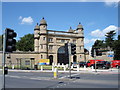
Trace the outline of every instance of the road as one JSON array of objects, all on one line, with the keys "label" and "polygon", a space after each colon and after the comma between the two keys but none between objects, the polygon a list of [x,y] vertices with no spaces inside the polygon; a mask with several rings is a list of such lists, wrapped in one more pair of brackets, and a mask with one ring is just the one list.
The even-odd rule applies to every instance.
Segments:
[{"label": "road", "polygon": [[118,74],[108,74],[110,73],[103,74],[87,73],[72,73],[72,79],[68,78],[69,73],[59,73],[58,78],[56,79],[53,78],[53,73],[51,72],[10,72],[8,73],[10,74],[6,75],[5,82],[5,87],[8,88],[118,88]]}]

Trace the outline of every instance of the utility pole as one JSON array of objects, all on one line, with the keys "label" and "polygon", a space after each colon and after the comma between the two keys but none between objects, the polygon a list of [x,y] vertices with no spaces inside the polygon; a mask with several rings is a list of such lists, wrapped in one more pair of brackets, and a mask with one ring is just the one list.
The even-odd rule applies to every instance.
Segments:
[{"label": "utility pole", "polygon": [[97,72],[96,67],[96,51],[94,47],[94,54],[95,66],[95,72]]},{"label": "utility pole", "polygon": [[71,45],[72,44],[68,43],[68,47],[69,59],[69,76],[71,79]]},{"label": "utility pole", "polygon": [[3,71],[3,89],[5,90],[5,56],[6,58],[5,53],[6,41],[6,34],[5,36],[6,33],[4,31],[3,36],[3,56],[2,60],[3,64],[2,63]]}]

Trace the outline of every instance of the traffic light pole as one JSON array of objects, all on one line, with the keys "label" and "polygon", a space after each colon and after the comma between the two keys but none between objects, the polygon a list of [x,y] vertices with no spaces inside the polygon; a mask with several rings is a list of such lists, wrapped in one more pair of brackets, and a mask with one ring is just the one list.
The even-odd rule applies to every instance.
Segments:
[{"label": "traffic light pole", "polygon": [[3,38],[3,56],[2,60],[3,64],[2,62],[3,72],[3,90],[5,90],[5,60],[6,54],[5,53],[6,41],[6,33],[4,31]]},{"label": "traffic light pole", "polygon": [[71,45],[72,44],[68,43],[68,47],[69,59],[69,76],[71,79]]},{"label": "traffic light pole", "polygon": [[95,72],[97,72],[96,67],[96,52],[94,48],[94,54],[95,66]]}]

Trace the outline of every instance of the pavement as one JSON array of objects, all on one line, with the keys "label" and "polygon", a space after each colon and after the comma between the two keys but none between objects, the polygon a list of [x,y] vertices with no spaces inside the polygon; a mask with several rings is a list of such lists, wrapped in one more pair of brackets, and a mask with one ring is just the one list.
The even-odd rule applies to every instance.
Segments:
[{"label": "pavement", "polygon": [[[110,69],[95,69],[97,70],[93,69],[89,69],[91,68],[85,70],[84,67],[82,70],[82,67],[79,71],[75,70],[71,70],[71,73],[86,73],[99,74],[120,74],[119,69],[114,68]],[[38,70],[22,70],[14,69],[10,69],[7,71],[16,72],[54,72],[51,70],[42,70],[44,71]],[[65,70],[58,70],[58,72],[63,73],[69,73],[69,70],[63,71]]]}]

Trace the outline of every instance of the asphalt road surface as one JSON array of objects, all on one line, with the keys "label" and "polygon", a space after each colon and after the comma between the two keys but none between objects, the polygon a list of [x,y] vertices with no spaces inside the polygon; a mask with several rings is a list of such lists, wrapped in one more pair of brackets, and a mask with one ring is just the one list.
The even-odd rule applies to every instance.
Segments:
[{"label": "asphalt road surface", "polygon": [[10,72],[8,73],[10,74],[6,75],[5,82],[5,87],[8,88],[118,88],[118,74],[102,74],[86,73],[72,73],[72,79],[69,78],[69,73],[59,73],[58,78],[56,79],[53,78],[53,73],[51,72],[47,73],[49,72]]}]

